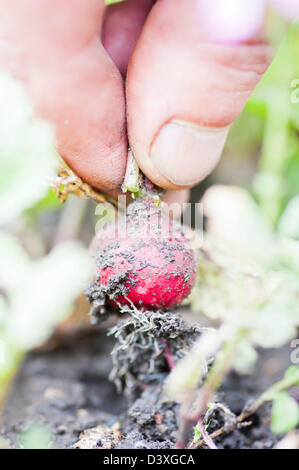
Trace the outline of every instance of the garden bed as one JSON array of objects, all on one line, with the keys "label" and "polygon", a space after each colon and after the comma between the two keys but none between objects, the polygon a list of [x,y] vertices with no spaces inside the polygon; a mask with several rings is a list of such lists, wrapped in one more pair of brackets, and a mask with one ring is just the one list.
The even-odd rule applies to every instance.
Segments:
[{"label": "garden bed", "polygon": [[[54,448],[112,448],[175,448],[179,404],[163,402],[162,383],[154,383],[146,386],[139,396],[129,399],[117,393],[114,386],[108,379],[112,364],[110,356],[114,340],[106,336],[104,331],[97,327],[64,339],[63,343],[47,351],[35,351],[27,356],[14,382],[3,411],[1,435],[9,441],[11,447],[20,447],[25,430],[35,423],[43,424],[49,429],[51,437],[47,446]],[[281,377],[289,361],[289,349],[269,349],[262,352],[254,372],[251,376],[240,376],[235,373],[229,375],[218,393],[217,399],[228,406],[235,414],[239,414],[247,401],[254,398]],[[223,435],[215,440],[217,447],[238,449],[255,448],[272,448],[280,438],[270,433],[270,405],[264,405],[255,414],[250,417],[251,425]],[[209,427],[210,433],[223,425],[223,416],[217,412]]]}]

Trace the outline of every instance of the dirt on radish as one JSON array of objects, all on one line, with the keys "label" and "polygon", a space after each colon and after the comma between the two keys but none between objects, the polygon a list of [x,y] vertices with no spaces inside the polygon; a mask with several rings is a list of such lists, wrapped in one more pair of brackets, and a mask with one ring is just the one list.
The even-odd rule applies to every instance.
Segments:
[{"label": "dirt on radish", "polygon": [[85,293],[94,307],[93,313],[101,311],[106,302],[116,308],[125,305],[133,305],[140,309],[153,309],[170,308],[180,304],[189,294],[195,282],[197,267],[195,253],[185,235],[182,225],[164,216],[160,208],[155,205],[152,200],[150,198],[132,202],[127,208],[126,215],[115,223],[110,223],[96,235],[91,247],[91,251],[95,259],[96,271],[94,282],[86,289]]}]

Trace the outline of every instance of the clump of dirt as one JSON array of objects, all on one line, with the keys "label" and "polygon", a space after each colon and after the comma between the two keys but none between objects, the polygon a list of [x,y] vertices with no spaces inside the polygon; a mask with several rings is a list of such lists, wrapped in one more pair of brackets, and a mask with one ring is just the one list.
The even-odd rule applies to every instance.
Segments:
[{"label": "clump of dirt", "polygon": [[121,425],[117,422],[111,427],[109,427],[105,424],[100,424],[93,428],[87,429],[80,434],[78,442],[75,443],[73,447],[75,449],[94,449],[98,448],[107,449],[112,449],[116,448],[117,444],[123,439],[123,437],[119,429]]},{"label": "clump of dirt", "polygon": [[123,307],[122,312],[127,312],[128,316],[111,329],[108,334],[114,336],[116,340],[112,353],[113,368],[109,378],[116,384],[117,390],[129,396],[140,392],[146,383],[162,383],[173,366],[180,359],[189,351],[200,334],[200,328],[194,324],[190,324],[183,320],[181,316],[176,313],[158,310],[154,312],[150,311],[141,312],[134,308]]},{"label": "clump of dirt", "polygon": [[126,430],[123,439],[117,444],[116,448],[123,449],[130,448],[139,449],[137,448],[151,449],[155,448],[162,449],[170,449],[175,447],[177,435],[179,410],[179,404],[172,402],[165,402],[163,398],[163,383],[148,385],[139,398],[135,400],[128,410],[122,422],[122,428]]}]

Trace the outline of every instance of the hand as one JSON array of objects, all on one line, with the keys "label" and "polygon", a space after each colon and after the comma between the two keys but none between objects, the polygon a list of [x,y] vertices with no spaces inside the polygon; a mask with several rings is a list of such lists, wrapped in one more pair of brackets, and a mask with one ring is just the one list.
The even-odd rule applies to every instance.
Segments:
[{"label": "hand", "polygon": [[[190,188],[201,180],[214,168],[220,157],[230,125],[242,110],[248,98],[270,63],[271,51],[258,31],[263,19],[264,9],[252,7],[255,1],[238,0],[239,4],[248,4],[248,14],[236,15],[236,30],[229,24],[227,37],[218,24],[216,29],[220,37],[213,38],[213,22],[217,16],[209,15],[219,0],[209,0],[210,9],[207,15],[206,0],[128,0],[105,9],[104,0],[4,0],[1,4],[0,27],[0,66],[9,69],[14,76],[25,83],[39,115],[56,124],[58,151],[72,169],[93,186],[109,192],[119,188],[125,172],[128,141],[141,168],[153,182],[166,189]],[[127,73],[126,90],[122,79]],[[245,35],[240,43],[237,35]]]}]

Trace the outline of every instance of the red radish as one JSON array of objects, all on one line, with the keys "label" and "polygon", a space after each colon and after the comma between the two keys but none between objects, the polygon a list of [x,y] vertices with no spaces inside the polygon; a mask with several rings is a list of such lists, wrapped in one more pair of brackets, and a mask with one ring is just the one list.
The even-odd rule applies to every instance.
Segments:
[{"label": "red radish", "polygon": [[131,301],[137,308],[156,309],[173,307],[179,304],[188,296],[195,282],[197,265],[194,252],[184,234],[181,225],[163,217],[160,209],[151,202],[147,201],[135,201],[129,205],[125,217],[119,220],[117,224],[110,224],[98,234],[91,248],[95,258],[97,274],[94,282],[87,292],[90,302],[94,301],[96,305],[101,305],[105,299],[112,306],[130,305]]}]

